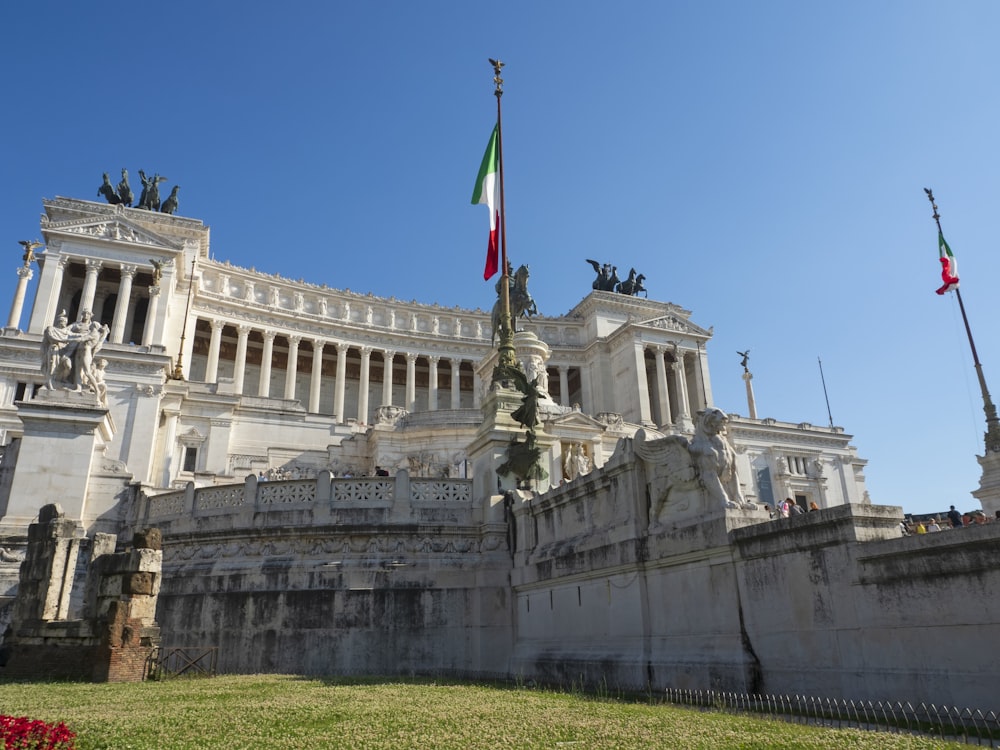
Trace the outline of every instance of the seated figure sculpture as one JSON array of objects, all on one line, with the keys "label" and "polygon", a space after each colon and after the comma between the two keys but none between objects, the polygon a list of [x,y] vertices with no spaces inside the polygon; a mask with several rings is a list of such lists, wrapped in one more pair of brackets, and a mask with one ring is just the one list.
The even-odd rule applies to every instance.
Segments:
[{"label": "seated figure sculpture", "polygon": [[690,441],[682,435],[673,435],[653,440],[647,439],[645,430],[638,430],[634,442],[635,453],[646,462],[651,503],[650,514],[650,526],[658,525],[660,516],[666,509],[676,513],[705,512],[716,509],[757,508],[743,498],[736,469],[736,455],[725,434],[728,418],[722,410],[711,406],[698,413],[694,436]]},{"label": "seated figure sculpture", "polygon": [[41,369],[45,376],[43,387],[50,390],[63,389],[80,392],[85,390],[95,394],[103,402],[106,389],[103,385],[103,374],[96,371],[94,363],[94,355],[99,352],[109,334],[109,327],[94,320],[89,310],[84,310],[75,324],[67,325],[68,319],[65,311],[60,312],[54,325],[47,326],[43,333],[41,351]]}]

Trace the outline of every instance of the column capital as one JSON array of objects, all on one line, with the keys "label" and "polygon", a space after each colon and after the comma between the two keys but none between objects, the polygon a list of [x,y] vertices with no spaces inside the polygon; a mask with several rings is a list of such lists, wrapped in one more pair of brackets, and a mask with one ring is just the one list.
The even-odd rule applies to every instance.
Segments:
[{"label": "column capital", "polygon": [[370,356],[373,351],[373,347],[369,346],[361,346],[359,348],[362,358],[366,359],[370,357]]},{"label": "column capital", "polygon": [[336,342],[336,347],[338,355],[345,354],[349,350],[350,346],[347,342]]},{"label": "column capital", "polygon": [[92,272],[95,273],[99,272],[103,266],[103,261],[98,259],[88,258],[84,260],[88,273]]},{"label": "column capital", "polygon": [[273,342],[277,335],[277,331],[268,330],[263,331],[263,337],[266,342]]},{"label": "column capital", "polygon": [[33,278],[33,268],[26,266],[21,266],[17,268],[17,273],[20,278],[25,280],[29,280]]},{"label": "column capital", "polygon": [[134,278],[137,271],[137,266],[133,264],[127,264],[123,263],[119,265],[119,266],[122,277]]},{"label": "column capital", "polygon": [[414,364],[420,355],[416,353],[410,352],[405,353],[405,358],[408,364]]},{"label": "column capital", "polygon": [[245,324],[237,324],[236,327],[237,333],[239,338],[244,338],[248,337],[249,333],[252,329],[252,326]]},{"label": "column capital", "polygon": [[322,339],[312,339],[311,341],[314,351],[320,352],[324,349],[327,342]]},{"label": "column capital", "polygon": [[161,286],[156,285],[148,287],[148,292],[151,297],[159,297],[161,290]]},{"label": "column capital", "polygon": [[303,339],[303,335],[294,334],[296,335],[288,335],[287,338],[290,346],[298,346]]},{"label": "column capital", "polygon": [[224,327],[226,323],[222,320],[214,319],[210,319],[209,322],[213,332],[217,330],[221,331]]},{"label": "column capital", "polygon": [[[72,261],[70,257],[66,255],[62,255],[57,258],[57,266],[59,270],[65,270]],[[51,242],[49,247],[52,247]]]},{"label": "column capital", "polygon": [[394,360],[396,353],[394,350],[383,350],[383,357],[386,362],[390,362]]},{"label": "column capital", "polygon": [[435,366],[438,364],[441,358],[440,356],[432,355],[427,355],[427,359],[430,365]]}]

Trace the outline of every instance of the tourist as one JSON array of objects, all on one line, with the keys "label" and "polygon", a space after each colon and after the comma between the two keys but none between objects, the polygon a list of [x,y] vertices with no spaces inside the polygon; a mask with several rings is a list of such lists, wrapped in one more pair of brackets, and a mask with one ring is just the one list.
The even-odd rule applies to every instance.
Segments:
[{"label": "tourist", "polygon": [[916,525],[916,534],[920,535],[928,533],[922,521],[917,520]]},{"label": "tourist", "polygon": [[811,512],[820,510],[820,509],[816,502],[812,501],[809,506],[809,511]]},{"label": "tourist", "polygon": [[904,520],[899,523],[900,530],[903,536],[909,536],[910,532],[909,528],[905,520]]},{"label": "tourist", "polygon": [[936,518],[931,518],[926,528],[927,532],[937,532],[942,530]]},{"label": "tourist", "polygon": [[789,515],[795,515],[804,514],[805,510],[796,502],[790,500],[791,505],[789,511]]},{"label": "tourist", "polygon": [[947,516],[951,524],[951,528],[957,528],[962,526],[962,515],[956,509],[954,505],[951,505]]},{"label": "tourist", "polygon": [[779,506],[779,510],[781,517],[786,518],[790,516],[792,505],[793,507],[794,503],[790,498],[786,498]]}]

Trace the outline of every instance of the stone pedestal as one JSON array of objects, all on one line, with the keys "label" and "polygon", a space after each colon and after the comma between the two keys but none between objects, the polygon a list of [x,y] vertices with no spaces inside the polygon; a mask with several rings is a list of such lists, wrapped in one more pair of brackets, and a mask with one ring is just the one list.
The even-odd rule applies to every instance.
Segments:
[{"label": "stone pedestal", "polygon": [[1000,510],[1000,453],[988,452],[983,456],[976,456],[983,470],[980,482],[980,487],[971,493],[975,498],[979,500],[986,515],[992,519],[995,515],[997,510]]},{"label": "stone pedestal", "polygon": [[59,503],[70,521],[74,521],[86,530],[95,519],[88,516],[87,505],[89,482],[95,454],[99,456],[114,434],[114,425],[107,408],[100,404],[95,395],[73,391],[40,389],[32,400],[17,402],[18,415],[23,425],[23,433],[8,497],[5,502],[0,497],[0,532],[11,533],[22,532],[36,517],[40,508],[48,503]]}]

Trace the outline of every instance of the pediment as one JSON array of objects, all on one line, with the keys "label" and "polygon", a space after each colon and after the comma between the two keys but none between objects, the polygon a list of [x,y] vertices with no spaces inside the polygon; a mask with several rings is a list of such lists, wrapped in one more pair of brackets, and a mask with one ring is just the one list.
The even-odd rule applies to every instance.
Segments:
[{"label": "pediment", "polygon": [[606,424],[580,411],[575,409],[545,421],[546,431],[571,430],[585,429],[603,432],[607,430]]},{"label": "pediment", "polygon": [[704,329],[683,318],[673,315],[666,315],[636,322],[636,325],[675,332],[699,336],[712,337],[712,329]]},{"label": "pediment", "polygon": [[131,222],[121,216],[103,217],[90,217],[61,222],[49,222],[44,228],[47,233],[56,233],[136,246],[153,247],[179,251],[183,249],[181,244],[163,237]]}]

